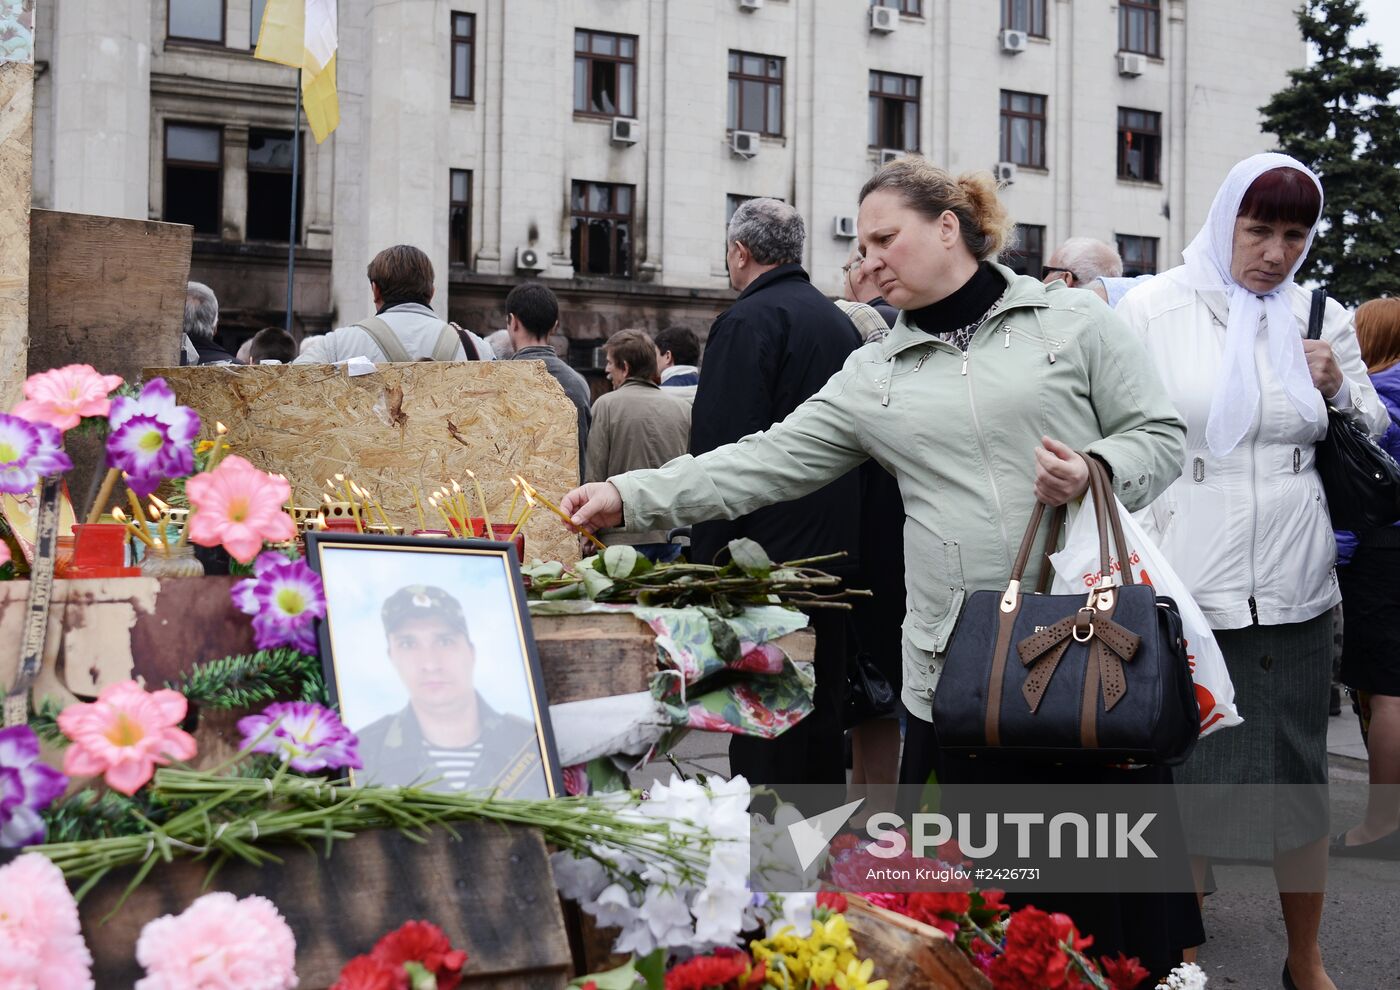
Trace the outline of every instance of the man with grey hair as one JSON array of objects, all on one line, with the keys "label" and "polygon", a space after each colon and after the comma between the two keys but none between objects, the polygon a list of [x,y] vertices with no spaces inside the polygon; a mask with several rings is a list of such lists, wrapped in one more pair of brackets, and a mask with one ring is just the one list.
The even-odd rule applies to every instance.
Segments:
[{"label": "man with grey hair", "polygon": [[[851,321],[814,286],[801,265],[806,229],[798,211],[779,200],[762,198],[741,203],[728,225],[726,258],[730,280],[739,295],[735,303],[715,320],[709,332],[691,418],[690,453],[698,456],[780,422],[825,385],[862,341]],[[816,609],[811,622],[817,635],[815,712],[772,741],[737,735],[730,741],[730,769],[756,783],[845,783],[840,704],[846,685],[847,620],[840,613]],[[855,566],[861,489],[856,471],[796,501],[761,509],[732,520],[703,522],[692,527],[690,559],[707,564],[734,539],[747,538],[760,544],[775,562],[845,551],[851,556],[831,567],[835,572]]]},{"label": "man with grey hair", "polygon": [[214,365],[234,363],[235,359],[217,340],[219,308],[215,294],[206,284],[190,281],[187,285],[183,324],[184,336],[182,364]]},{"label": "man with grey hair", "polygon": [[1119,252],[1110,244],[1093,238],[1075,237],[1064,242],[1052,255],[1042,270],[1042,279],[1046,284],[1062,279],[1067,286],[1090,290],[1114,308],[1126,293],[1137,284],[1153,277],[1149,274],[1123,278],[1123,263]]},{"label": "man with grey hair", "polygon": [[1061,244],[1052,254],[1042,270],[1042,281],[1048,284],[1056,280],[1063,280],[1068,287],[1089,289],[1095,280],[1104,277],[1121,277],[1123,269],[1122,259],[1115,247],[1103,241],[1087,237],[1073,237]]}]

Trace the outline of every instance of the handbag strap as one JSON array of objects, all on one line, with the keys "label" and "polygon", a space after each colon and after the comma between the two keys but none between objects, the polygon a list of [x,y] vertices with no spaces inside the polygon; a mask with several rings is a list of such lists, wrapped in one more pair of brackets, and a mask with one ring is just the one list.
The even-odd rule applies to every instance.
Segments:
[{"label": "handbag strap", "polygon": [[1311,305],[1307,331],[1307,339],[1315,340],[1320,338],[1326,306],[1327,294],[1326,289],[1318,288],[1313,290],[1311,297]]},{"label": "handbag strap", "polygon": [[[1108,528],[1112,535],[1113,545],[1117,549],[1122,583],[1128,585],[1135,584],[1130,559],[1132,552],[1126,541],[1116,503],[1112,491],[1112,486],[1105,467],[1098,459],[1092,456],[1086,456],[1090,471],[1090,485],[1098,487],[1098,493],[1095,497],[1096,512],[1102,512],[1099,506],[1107,506]],[[1101,513],[1099,519],[1099,527],[1102,555],[1105,530]]]}]

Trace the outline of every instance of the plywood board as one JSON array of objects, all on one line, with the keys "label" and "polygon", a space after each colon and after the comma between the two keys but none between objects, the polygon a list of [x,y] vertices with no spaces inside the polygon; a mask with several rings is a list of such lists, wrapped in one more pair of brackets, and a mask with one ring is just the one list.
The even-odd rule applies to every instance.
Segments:
[{"label": "plywood board", "polygon": [[21,388],[25,375],[29,327],[28,312],[30,252],[29,222],[32,169],[33,65],[19,62],[0,63],[0,409],[9,409],[21,396]]},{"label": "plywood board", "polygon": [[190,261],[191,228],[186,225],[37,210],[32,210],[28,371],[33,372],[76,362],[92,364],[101,372],[134,379],[145,366],[177,364],[179,360],[185,293]]},{"label": "plywood board", "polygon": [[[453,840],[444,828],[432,830],[426,843],[417,843],[396,832],[368,832],[335,845],[330,859],[291,845],[278,850],[286,862],[259,868],[234,860],[221,867],[212,887],[242,896],[258,894],[275,902],[296,937],[299,986],[305,990],[326,990],[350,957],[368,952],[382,935],[411,919],[429,920],[443,928],[453,946],[469,953],[462,987],[500,990],[563,988],[570,977],[571,958],[544,843],[538,831],[480,823],[454,824],[461,840]],[[198,897],[210,862],[179,861],[157,866],[151,875],[104,925],[100,920],[115,910],[131,870],[104,879],[80,904],[83,932],[94,959],[93,975],[99,988],[132,987],[143,973],[132,951],[142,927],[156,916],[181,912]]]},{"label": "plywood board", "polygon": [[[493,522],[504,522],[513,493],[510,477],[519,473],[555,503],[577,483],[577,410],[541,361],[384,364],[375,373],[351,378],[334,365],[228,366],[147,369],[147,377],[161,375],[170,382],[180,400],[202,415],[208,437],[217,421],[226,424],[231,449],[263,470],[283,474],[292,482],[296,505],[320,504],[326,481],[339,472],[372,492],[395,524],[417,528],[414,485],[425,494],[456,479],[470,492],[469,469],[481,480]],[[532,513],[524,529],[526,558],[578,560],[577,538],[542,506]],[[428,528],[441,528],[442,521],[428,516]]]}]

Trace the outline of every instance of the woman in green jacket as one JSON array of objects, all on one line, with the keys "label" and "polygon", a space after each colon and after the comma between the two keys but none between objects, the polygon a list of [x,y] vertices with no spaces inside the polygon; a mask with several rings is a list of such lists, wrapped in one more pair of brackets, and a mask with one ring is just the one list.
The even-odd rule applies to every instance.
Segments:
[{"label": "woman in green jacket", "polygon": [[[884,166],[861,190],[858,229],[865,270],[901,314],[889,337],[856,350],[824,388],[775,427],[698,457],[683,456],[658,469],[626,473],[570,492],[562,504],[576,526],[643,529],[737,516],[808,493],[873,457],[897,478],[903,499],[908,606],[904,629],[904,704],[910,714],[900,782],[919,785],[936,769],[943,781],[958,773],[939,759],[930,706],[948,642],[967,594],[982,589],[1004,589],[1036,498],[1056,506],[1083,495],[1088,481],[1087,455],[1107,465],[1116,495],[1129,510],[1143,507],[1178,476],[1185,429],[1134,334],[1093,294],[1019,275],[993,262],[1012,225],[987,172],[954,176],[913,156]],[[1200,941],[1199,912],[1182,917],[1113,904],[1110,894],[1070,911],[1097,940],[1096,950],[1136,953],[1158,973],[1180,948]],[[1045,779],[1039,768],[1023,776]]]}]

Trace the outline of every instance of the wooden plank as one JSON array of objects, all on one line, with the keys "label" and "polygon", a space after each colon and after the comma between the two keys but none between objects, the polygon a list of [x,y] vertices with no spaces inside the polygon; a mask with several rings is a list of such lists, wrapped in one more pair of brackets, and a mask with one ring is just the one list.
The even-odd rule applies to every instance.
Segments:
[{"label": "wooden plank", "polygon": [[[281,473],[291,481],[297,505],[321,505],[325,480],[339,472],[371,490],[396,524],[417,528],[413,485],[426,494],[454,479],[471,490],[467,469],[474,470],[483,487],[493,522],[504,522],[514,490],[509,477],[521,473],[547,497],[556,501],[577,484],[577,411],[541,361],[385,364],[376,373],[352,378],[332,366],[233,366],[147,369],[168,379],[180,400],[200,412],[208,435],[218,421],[227,425],[230,448],[264,470]],[[526,556],[570,562],[578,560],[577,538],[541,506],[525,525]],[[429,517],[429,528],[442,528],[442,522]]]},{"label": "wooden plank", "polygon": [[0,287],[0,409],[7,410],[21,398],[28,349],[30,244],[29,221],[32,179],[32,135],[34,66],[28,63],[0,62],[0,192]]},{"label": "wooden plank", "polygon": [[874,976],[889,980],[890,986],[906,990],[992,990],[992,984],[956,946],[939,930],[907,917],[875,906],[859,897],[847,894],[849,906],[845,915],[860,955],[874,960]]},{"label": "wooden plank", "polygon": [[[221,868],[212,887],[241,896],[258,894],[274,901],[290,925],[297,940],[297,970],[302,990],[323,990],[333,983],[341,967],[353,956],[368,952],[380,937],[409,919],[429,920],[443,928],[453,945],[470,955],[462,987],[520,990],[564,987],[569,978],[572,962],[543,839],[537,831],[477,823],[454,825],[462,839],[458,842],[442,829],[433,830],[426,844],[415,843],[395,832],[370,832],[336,845],[330,859],[296,847],[286,847],[284,864],[258,868],[232,861]],[[114,909],[130,872],[104,879],[80,904],[84,935],[94,958],[93,976],[97,987],[130,987],[143,975],[133,951],[142,926],[157,916],[181,912],[201,894],[208,863],[183,861],[159,865],[109,922],[99,922]]]},{"label": "wooden plank", "polygon": [[28,369],[32,372],[76,362],[89,363],[102,372],[135,380],[146,366],[178,364],[191,248],[191,228],[186,225],[115,218],[35,209],[32,214]]},{"label": "wooden plank", "polygon": [[[178,364],[191,242],[190,226],[49,211],[34,209],[31,216],[27,368],[29,373],[81,362],[134,382],[146,365]],[[105,451],[100,436],[75,432],[67,437],[66,448],[75,465],[65,479],[79,513],[85,517],[105,471]]]}]

